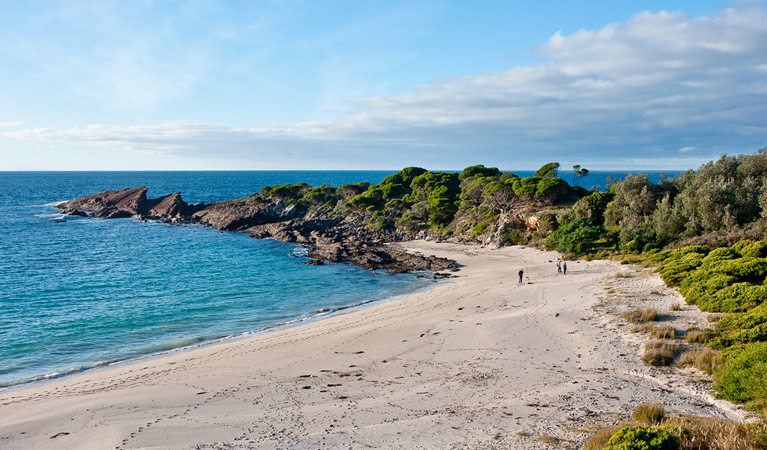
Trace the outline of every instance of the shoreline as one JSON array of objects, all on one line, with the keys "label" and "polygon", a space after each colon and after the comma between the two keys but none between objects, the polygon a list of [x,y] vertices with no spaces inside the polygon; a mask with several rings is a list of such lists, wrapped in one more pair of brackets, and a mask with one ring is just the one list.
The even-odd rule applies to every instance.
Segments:
[{"label": "shoreline", "polygon": [[[11,393],[40,386],[89,373],[143,362],[175,354],[255,337],[270,333],[302,326],[328,318],[350,313],[371,306],[405,298],[409,296],[431,291],[441,284],[449,282],[451,278],[441,278],[433,280],[433,284],[417,288],[411,292],[393,295],[378,299],[360,301],[352,304],[309,311],[310,316],[297,317],[290,320],[267,325],[263,327],[251,330],[243,331],[209,339],[198,337],[189,337],[183,341],[196,340],[192,343],[119,359],[97,362],[56,372],[13,381],[0,386],[0,395]],[[199,226],[197,223],[184,226]],[[172,343],[156,345],[165,346]]]},{"label": "shoreline", "polygon": [[[640,402],[663,402],[671,412],[741,419],[736,410],[708,403],[707,392],[693,389],[691,377],[679,374],[668,380],[661,369],[641,365],[636,349],[625,343],[626,330],[601,326],[607,316],[595,309],[604,293],[602,281],[625,282],[613,276],[622,269],[611,261],[572,262],[566,276],[557,275],[553,262],[558,254],[520,246],[497,249],[419,241],[403,243],[406,249],[455,258],[463,266],[459,277],[430,290],[286,329],[82,374],[11,392],[0,392],[0,446],[7,448],[316,448],[324,446],[412,448],[547,448],[552,439],[564,448],[579,448],[594,426],[619,420]],[[516,271],[525,267],[526,283],[517,286]]]}]

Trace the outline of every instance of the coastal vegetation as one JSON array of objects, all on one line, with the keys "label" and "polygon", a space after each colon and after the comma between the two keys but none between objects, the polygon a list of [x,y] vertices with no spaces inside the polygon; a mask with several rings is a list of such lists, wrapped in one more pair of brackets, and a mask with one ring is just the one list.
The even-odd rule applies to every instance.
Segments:
[{"label": "coastal vegetation", "polygon": [[[644,174],[632,175],[591,192],[560,179],[558,162],[544,164],[533,176],[525,177],[478,164],[457,172],[439,172],[410,166],[376,183],[311,186],[305,183],[267,186],[245,199],[208,205],[190,205],[174,199],[145,199],[145,188],[110,193],[117,199],[94,213],[97,217],[125,217],[136,214],[134,203],[150,215],[200,223],[220,229],[249,231],[254,237],[274,237],[315,246],[309,256],[331,261],[351,261],[364,267],[385,268],[393,272],[419,268],[452,268],[446,261],[425,260],[394,265],[392,249],[386,253],[379,244],[399,239],[420,238],[499,245],[522,244],[539,246],[565,254],[565,258],[614,258],[654,267],[667,284],[678,288],[687,303],[709,313],[710,327],[681,330],[658,322],[664,314],[646,307],[626,312],[622,318],[634,325],[633,331],[649,334],[653,339],[645,346],[643,362],[657,366],[693,367],[712,376],[719,397],[743,404],[750,410],[767,415],[767,241],[767,148],[750,155],[726,156],[672,178],[653,183]],[[685,448],[685,434],[663,426],[672,425],[689,430],[703,422],[689,418],[683,426],[664,419],[662,424],[641,424],[613,432],[601,448]],[[97,195],[70,202],[68,207],[87,206],[104,201]],[[630,447],[629,437],[658,443],[655,447]],[[589,171],[577,167],[573,183]],[[615,277],[631,276],[627,271]],[[402,252],[397,258],[411,257]]]},{"label": "coastal vegetation", "polygon": [[584,450],[699,450],[703,449],[744,450],[765,448],[766,443],[763,424],[741,424],[717,418],[690,416],[671,416],[666,413],[662,404],[640,404],[633,411],[632,418],[619,425],[599,429],[584,445]]},{"label": "coastal vegetation", "polygon": [[[694,367],[713,376],[716,395],[763,414],[767,413],[767,240],[762,240],[767,227],[767,148],[753,154],[724,156],[701,167],[655,183],[643,174],[631,175],[600,190],[588,191],[559,178],[559,163],[544,164],[531,178],[476,164],[458,172],[433,172],[410,166],[376,184],[341,185],[336,189],[324,186],[321,193],[302,185],[274,187],[262,192],[266,197],[291,193],[287,200],[310,208],[325,207],[363,227],[379,230],[395,230],[408,235],[501,245],[516,244],[538,245],[567,255],[593,258],[620,257],[655,267],[667,285],[678,287],[686,302],[712,314],[711,328],[681,330],[654,324],[660,317],[658,310],[638,309],[624,313],[624,319],[635,324],[635,331],[651,335],[642,358],[645,363],[658,366]],[[615,429],[601,448],[683,448],[693,421],[699,429],[702,421],[687,418],[687,429],[681,425],[642,424]],[[577,167],[572,183],[589,172]],[[646,441],[647,447],[628,443]]]}]

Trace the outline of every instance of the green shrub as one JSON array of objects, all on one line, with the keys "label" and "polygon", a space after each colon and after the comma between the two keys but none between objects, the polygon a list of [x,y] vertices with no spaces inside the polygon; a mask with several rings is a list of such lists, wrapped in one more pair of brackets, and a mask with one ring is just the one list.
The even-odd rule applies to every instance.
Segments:
[{"label": "green shrub", "polygon": [[500,236],[500,240],[501,244],[506,245],[526,245],[529,241],[529,236],[525,231],[511,228],[507,228]]},{"label": "green shrub", "polygon": [[767,341],[767,303],[762,303],[761,305],[745,313],[728,313],[717,322],[717,330],[722,334],[712,343],[718,347],[726,347],[736,344],[743,344],[753,342],[763,342]]},{"label": "green shrub", "polygon": [[333,204],[337,201],[336,190],[335,188],[326,185],[318,187],[311,188],[305,193],[301,199],[302,202],[314,205]]},{"label": "green shrub", "polygon": [[714,293],[714,294],[702,297],[695,302],[701,310],[709,312],[745,312],[765,302],[767,298],[767,286],[761,285],[753,285],[749,283],[736,283]]},{"label": "green shrub", "polygon": [[534,197],[537,191],[538,187],[538,183],[541,179],[541,177],[528,177],[524,178],[517,178],[511,179],[511,185],[513,190],[516,195]]},{"label": "green shrub", "polygon": [[632,426],[622,428],[615,433],[609,440],[605,450],[677,450],[681,448],[681,442],[679,434],[683,432],[681,428],[672,426],[663,426],[659,427],[647,426]]},{"label": "green shrub", "polygon": [[767,407],[767,342],[757,342],[730,347],[725,350],[722,357],[722,368],[715,375],[715,388],[724,399],[741,403],[746,403],[746,407],[752,410],[762,410]]},{"label": "green shrub", "polygon": [[340,198],[347,200],[367,190],[371,183],[365,182],[361,182],[354,184],[342,184],[337,188],[336,192]]},{"label": "green shrub", "polygon": [[744,257],[763,258],[767,257],[767,241],[762,241],[742,240],[731,247]]},{"label": "green shrub", "polygon": [[705,254],[696,252],[683,253],[678,256],[672,253],[669,258],[664,262],[662,266],[658,271],[662,279],[667,283],[674,286],[679,286],[690,271],[696,268],[701,264]]},{"label": "green shrub", "polygon": [[551,178],[546,177],[539,180],[536,186],[535,197],[550,197],[554,198],[567,195],[570,189],[569,184],[563,179],[555,177]]},{"label": "green shrub", "polygon": [[307,183],[302,182],[295,184],[288,184],[276,186],[268,189],[266,196],[274,198],[274,199],[292,202],[298,201],[310,187]]},{"label": "green shrub", "polygon": [[590,225],[589,220],[585,218],[578,218],[561,226],[548,237],[545,243],[545,248],[549,250],[556,250],[562,253],[574,253],[578,255],[582,255],[592,250],[605,231],[603,226],[594,227]]},{"label": "green shrub", "polygon": [[535,172],[534,177],[557,177],[560,166],[559,162],[551,162],[544,165]]},{"label": "green shrub", "polygon": [[473,227],[474,232],[478,235],[482,234],[486,231],[488,227],[488,223],[484,221],[480,222]]},{"label": "green shrub", "polygon": [[412,167],[412,166],[403,169],[395,174],[388,176],[381,181],[380,185],[399,184],[409,189],[413,180],[413,179],[427,172],[427,170],[419,167]]},{"label": "green shrub", "polygon": [[557,229],[558,225],[557,220],[555,215],[551,213],[541,213],[538,217],[539,228],[538,231],[542,236],[546,236]]},{"label": "green shrub", "polygon": [[718,265],[712,268],[713,271],[733,276],[742,281],[763,281],[767,275],[767,258],[762,258],[744,257],[738,259],[723,261]]},{"label": "green shrub", "polygon": [[459,179],[462,180],[469,178],[476,177],[498,177],[500,172],[498,168],[490,167],[486,167],[482,165],[474,165],[464,169],[459,176]]}]

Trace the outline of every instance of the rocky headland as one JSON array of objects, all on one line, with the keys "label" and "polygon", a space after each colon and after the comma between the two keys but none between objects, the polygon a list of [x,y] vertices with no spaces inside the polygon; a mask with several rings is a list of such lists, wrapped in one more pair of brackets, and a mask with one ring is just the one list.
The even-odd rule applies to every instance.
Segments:
[{"label": "rocky headland", "polygon": [[[180,192],[153,199],[147,197],[147,187],[142,187],[108,191],[71,200],[57,205],[64,215],[81,216],[90,214],[94,218],[104,219],[133,217],[142,220],[157,220],[172,224],[198,224],[220,230],[250,233],[253,238],[272,238],[288,242],[294,242],[308,247],[308,256],[314,259],[310,263],[317,264],[321,262],[347,262],[373,270],[385,270],[391,273],[400,273],[416,270],[449,271],[457,270],[456,262],[448,259],[409,253],[386,244],[413,238],[409,234],[393,231],[375,230],[359,225],[350,217],[333,213],[333,208],[310,208],[273,198],[263,198],[257,195],[241,199],[209,203],[190,204],[182,199]],[[438,278],[448,274],[436,274]]]}]

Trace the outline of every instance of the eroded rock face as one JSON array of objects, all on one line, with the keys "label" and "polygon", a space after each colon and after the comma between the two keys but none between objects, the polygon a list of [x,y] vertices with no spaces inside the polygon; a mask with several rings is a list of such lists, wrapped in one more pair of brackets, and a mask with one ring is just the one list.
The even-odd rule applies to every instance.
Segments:
[{"label": "eroded rock face", "polygon": [[405,252],[384,244],[412,238],[395,232],[380,231],[357,226],[343,217],[331,216],[327,212],[311,211],[279,201],[257,199],[252,197],[209,204],[191,205],[182,200],[181,195],[177,193],[154,199],[147,199],[147,188],[143,187],[110,191],[79,198],[56,205],[66,213],[90,211],[95,218],[135,217],[140,219],[159,220],[175,223],[198,223],[220,230],[249,232],[253,238],[272,238],[288,242],[295,242],[309,247],[308,256],[319,262],[347,262],[373,270],[381,269],[395,274],[414,270],[458,270],[454,261],[433,256],[426,257]]},{"label": "eroded rock face", "polygon": [[123,189],[115,191],[105,191],[101,193],[79,198],[57,205],[58,208],[63,209],[65,214],[74,211],[85,211],[92,212],[95,218],[112,218],[131,217],[135,216],[141,218],[163,220],[177,220],[188,221],[192,208],[184,201],[178,193],[155,199],[148,199],[146,194],[148,189],[144,186],[132,189]]}]

